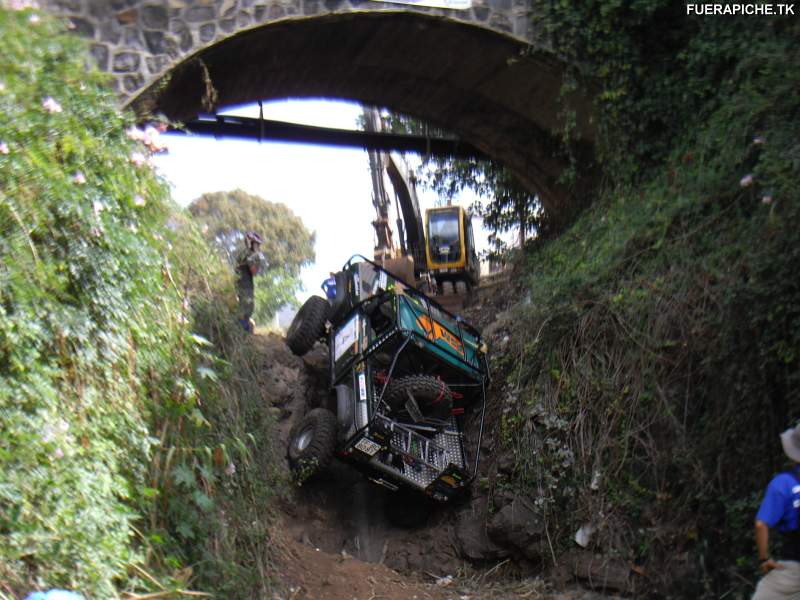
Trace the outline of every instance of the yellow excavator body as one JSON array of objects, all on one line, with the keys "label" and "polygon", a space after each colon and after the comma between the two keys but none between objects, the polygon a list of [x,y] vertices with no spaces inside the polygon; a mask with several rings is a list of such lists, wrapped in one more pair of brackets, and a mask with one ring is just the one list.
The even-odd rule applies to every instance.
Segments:
[{"label": "yellow excavator body", "polygon": [[433,277],[441,281],[465,281],[472,285],[478,284],[479,266],[472,232],[471,215],[460,206],[445,206],[427,209],[425,215],[425,255],[428,269]]}]

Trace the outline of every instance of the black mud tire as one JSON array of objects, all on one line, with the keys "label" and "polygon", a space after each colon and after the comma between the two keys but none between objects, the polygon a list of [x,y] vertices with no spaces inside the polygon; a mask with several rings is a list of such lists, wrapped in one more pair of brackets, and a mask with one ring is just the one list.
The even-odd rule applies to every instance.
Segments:
[{"label": "black mud tire", "polygon": [[298,356],[304,356],[323,335],[325,330],[325,323],[328,317],[329,307],[328,301],[318,296],[311,296],[301,307],[295,316],[286,334],[286,342],[292,353]]},{"label": "black mud tire", "polygon": [[442,420],[446,420],[450,417],[453,405],[453,398],[449,387],[437,377],[421,376],[409,376],[391,380],[383,398],[393,414],[408,414],[405,406],[409,393],[414,397],[424,417]]},{"label": "black mud tire", "polygon": [[323,408],[315,408],[310,411],[293,427],[289,437],[287,452],[290,467],[297,481],[302,482],[318,474],[326,469],[330,463],[334,455],[337,436],[337,419],[331,411]]}]

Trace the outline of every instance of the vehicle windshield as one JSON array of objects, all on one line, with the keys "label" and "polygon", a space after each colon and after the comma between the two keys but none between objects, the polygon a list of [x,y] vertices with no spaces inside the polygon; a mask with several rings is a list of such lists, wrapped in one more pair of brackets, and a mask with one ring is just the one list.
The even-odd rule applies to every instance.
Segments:
[{"label": "vehicle windshield", "polygon": [[433,212],[429,213],[428,234],[431,254],[439,261],[449,261],[456,260],[460,257],[459,216],[458,208],[450,210]]}]

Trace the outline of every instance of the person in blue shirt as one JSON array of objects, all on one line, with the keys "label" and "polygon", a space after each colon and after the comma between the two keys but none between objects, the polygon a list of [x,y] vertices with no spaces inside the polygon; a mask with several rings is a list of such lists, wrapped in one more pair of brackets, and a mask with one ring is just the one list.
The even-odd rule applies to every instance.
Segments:
[{"label": "person in blue shirt", "polygon": [[335,273],[330,272],[330,276],[322,283],[321,287],[329,300],[335,299],[336,295],[336,280]]},{"label": "person in blue shirt", "polygon": [[[791,470],[778,474],[770,481],[756,517],[755,528],[755,536],[761,570],[766,575],[759,581],[752,600],[800,599],[800,424],[782,433],[780,437],[785,454],[795,463]],[[779,559],[771,557],[769,551],[769,529],[776,529],[782,538],[782,550]]]}]

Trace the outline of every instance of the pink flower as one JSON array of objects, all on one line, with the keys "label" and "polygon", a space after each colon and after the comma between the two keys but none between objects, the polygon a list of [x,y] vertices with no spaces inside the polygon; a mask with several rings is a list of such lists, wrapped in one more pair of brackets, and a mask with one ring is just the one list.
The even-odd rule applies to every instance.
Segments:
[{"label": "pink flower", "polygon": [[9,154],[10,150],[8,144],[4,142],[0,142],[0,154],[7,155]]},{"label": "pink flower", "polygon": [[145,164],[147,160],[145,156],[140,152],[133,152],[130,157],[131,162],[136,166],[141,166]]},{"label": "pink flower", "polygon": [[160,133],[158,129],[152,126],[148,126],[144,132],[143,142],[151,152],[156,153],[163,151],[167,149],[167,145],[160,137]]},{"label": "pink flower", "polygon": [[51,113],[61,113],[63,109],[59,103],[51,97],[46,97],[42,102],[42,107],[46,110]]},{"label": "pink flower", "polygon": [[157,137],[157,138],[151,140],[150,144],[148,144],[148,148],[154,153],[158,153],[166,151],[168,147],[166,143],[163,139]]},{"label": "pink flower", "polygon": [[229,463],[225,470],[225,474],[229,476],[232,476],[236,471],[236,467],[233,463]]},{"label": "pink flower", "polygon": [[145,138],[145,134],[142,130],[135,126],[131,126],[126,132],[126,135],[131,139],[135,141],[143,141]]},{"label": "pink flower", "polygon": [[85,184],[86,183],[86,179],[84,175],[81,171],[78,171],[73,177],[73,182],[79,185]]},{"label": "pink flower", "polygon": [[39,8],[38,3],[34,0],[9,0],[6,4],[7,8],[11,10],[19,11],[24,10],[30,8],[37,9]]},{"label": "pink flower", "polygon": [[64,457],[64,453],[62,449],[57,447],[53,454],[54,459],[60,459]]},{"label": "pink flower", "polygon": [[146,205],[146,201],[142,196],[138,194],[134,196],[133,201],[134,205],[138,207],[142,207]]},{"label": "pink flower", "polygon": [[740,181],[740,185],[743,189],[744,188],[751,186],[754,182],[754,178],[752,174],[746,174]]},{"label": "pink flower", "polygon": [[762,198],[762,203],[766,205],[768,205],[772,203],[773,199],[771,195],[764,195]]}]

